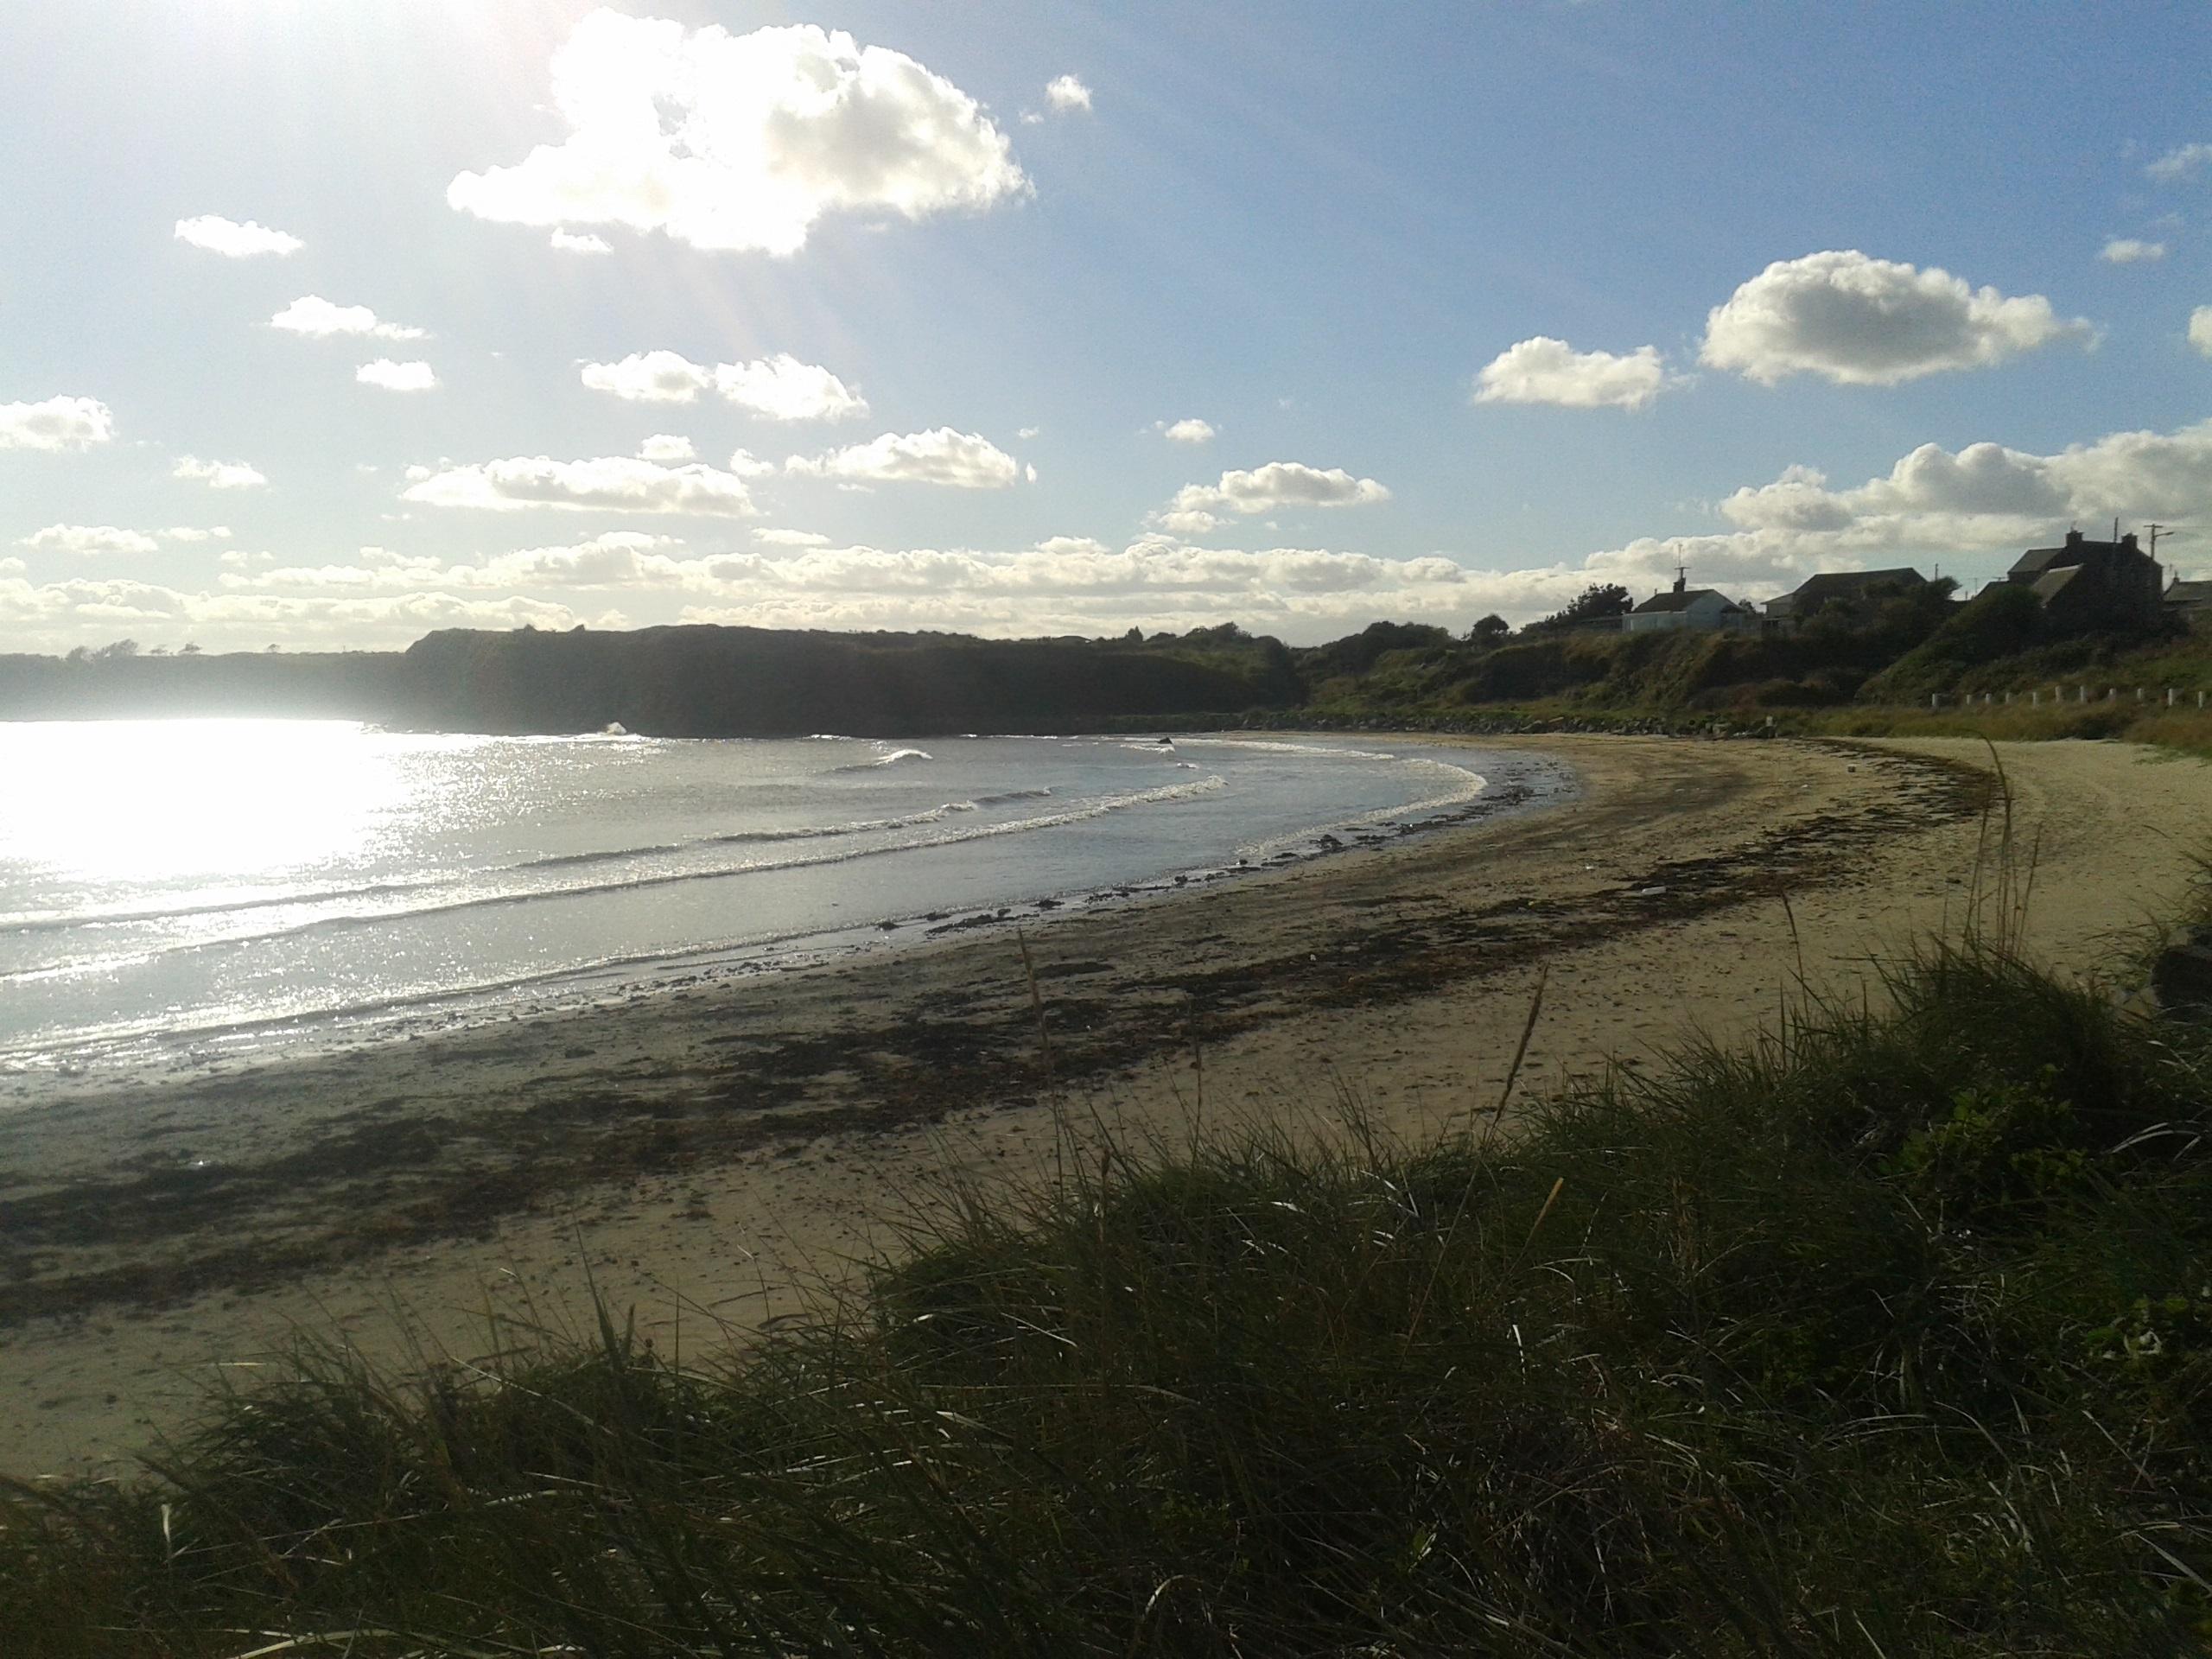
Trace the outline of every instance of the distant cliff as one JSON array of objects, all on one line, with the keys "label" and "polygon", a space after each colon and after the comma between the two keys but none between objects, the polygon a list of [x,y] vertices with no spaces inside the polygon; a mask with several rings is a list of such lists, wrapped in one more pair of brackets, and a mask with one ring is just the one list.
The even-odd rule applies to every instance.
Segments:
[{"label": "distant cliff", "polygon": [[616,722],[643,735],[775,737],[824,731],[887,737],[966,731],[1076,730],[1113,721],[1283,708],[1300,702],[1303,690],[1285,647],[1226,627],[1179,639],[987,640],[951,634],[839,633],[684,626],[627,632],[441,631],[399,653],[132,654],[112,650],[59,658],[0,655],[0,720],[230,715],[353,718],[418,728],[500,733],[590,732]]},{"label": "distant cliff", "polygon": [[1282,645],[1228,632],[1173,647],[1130,640],[984,640],[960,635],[803,632],[719,626],[665,626],[632,632],[436,632],[408,649],[400,672],[401,717],[416,724],[497,733],[594,730],[613,721],[640,734],[770,736],[823,732],[890,736],[965,731],[1073,730],[1110,719],[1280,707],[1298,702],[1302,688]]}]

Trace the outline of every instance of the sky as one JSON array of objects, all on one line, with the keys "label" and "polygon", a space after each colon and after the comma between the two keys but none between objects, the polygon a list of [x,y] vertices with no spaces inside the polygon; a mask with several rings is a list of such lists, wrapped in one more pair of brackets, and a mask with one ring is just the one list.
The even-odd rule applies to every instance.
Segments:
[{"label": "sky", "polygon": [[149,649],[387,649],[441,627],[625,627],[682,621],[1025,636],[1237,625],[1306,645],[1389,620],[1531,620],[1601,581],[1642,596],[1675,576],[1757,601],[1819,571],[1914,564],[1975,586],[2069,528],[2173,526],[2158,553],[2175,575],[2212,575],[2212,6],[1471,0],[1411,3],[694,3],[690,0],[15,0],[0,85],[0,651],[61,651],[128,638]]}]

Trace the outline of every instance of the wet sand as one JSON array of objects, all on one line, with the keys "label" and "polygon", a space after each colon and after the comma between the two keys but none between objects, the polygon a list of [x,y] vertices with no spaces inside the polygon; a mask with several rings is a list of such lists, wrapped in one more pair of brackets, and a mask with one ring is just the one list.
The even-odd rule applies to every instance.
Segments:
[{"label": "wet sand", "polygon": [[[1573,800],[1151,903],[1055,919],[1025,936],[988,931],[806,971],[700,986],[620,1007],[531,1019],[283,1065],[194,1077],[0,1118],[0,1468],[21,1474],[104,1472],[181,1421],[211,1384],[262,1365],[297,1332],[350,1341],[377,1359],[480,1356],[542,1326],[577,1327],[594,1289],[669,1348],[790,1314],[813,1286],[895,1249],[943,1179],[1048,1171],[1065,1123],[1175,1138],[1198,1116],[1301,1122],[1352,1097],[1379,1124],[1414,1137],[1482,1117],[1497,1101],[1540,973],[1545,984],[1522,1089],[1648,1059],[1695,1030],[1728,1039],[1769,1021],[1796,981],[1848,993],[1906,942],[1964,920],[1992,785],[1983,746],[1948,740],[1868,746],[1554,736],[1484,743],[1556,757],[1577,775]],[[2029,941],[2055,960],[2088,964],[2178,904],[2212,825],[2212,766],[2107,743],[2005,747],[2018,841],[2037,848]]]}]

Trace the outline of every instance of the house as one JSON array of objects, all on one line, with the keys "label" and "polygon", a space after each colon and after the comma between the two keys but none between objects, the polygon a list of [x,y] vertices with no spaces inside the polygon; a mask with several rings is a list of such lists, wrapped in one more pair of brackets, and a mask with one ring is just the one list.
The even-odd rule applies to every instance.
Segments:
[{"label": "house", "polygon": [[1762,614],[1768,624],[1791,627],[1826,610],[1838,611],[1856,620],[1864,617],[1875,603],[1927,585],[1926,581],[1916,569],[1906,567],[1865,571],[1822,573],[1809,577],[1792,592],[1765,602]]},{"label": "house", "polygon": [[2072,626],[2101,630],[2154,627],[2161,619],[2164,586],[2160,564],[2142,551],[2133,532],[2110,542],[2088,539],[2077,530],[2069,530],[2063,545],[2028,550],[2008,572],[2007,582],[2030,587],[2049,615]]},{"label": "house", "polygon": [[2163,596],[2162,609],[2166,617],[2194,624],[2212,620],[2212,580],[2182,581],[2177,579],[2168,586]]},{"label": "house", "polygon": [[1670,591],[1654,594],[1621,619],[1624,632],[1710,631],[1745,628],[1752,620],[1750,610],[1712,589],[1688,589],[1686,574],[1678,575]]}]

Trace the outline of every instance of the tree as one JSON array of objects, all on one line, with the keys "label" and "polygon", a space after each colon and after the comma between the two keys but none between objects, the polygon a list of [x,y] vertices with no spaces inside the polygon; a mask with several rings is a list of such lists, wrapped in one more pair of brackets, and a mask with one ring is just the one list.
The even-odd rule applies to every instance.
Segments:
[{"label": "tree", "polygon": [[1502,642],[1511,632],[1511,626],[1500,614],[1491,613],[1478,620],[1469,629],[1466,637],[1467,642],[1480,645],[1495,645]]},{"label": "tree", "polygon": [[1633,602],[1626,587],[1611,583],[1592,583],[1567,606],[1531,626],[1531,632],[1552,632],[1620,617],[1633,609]]}]

